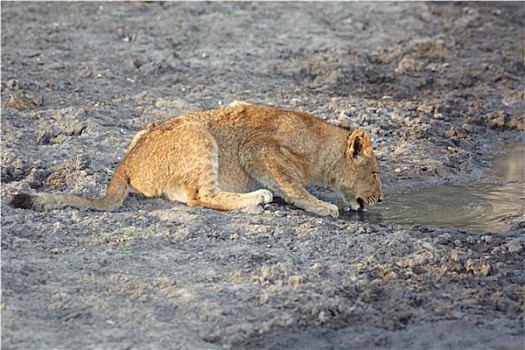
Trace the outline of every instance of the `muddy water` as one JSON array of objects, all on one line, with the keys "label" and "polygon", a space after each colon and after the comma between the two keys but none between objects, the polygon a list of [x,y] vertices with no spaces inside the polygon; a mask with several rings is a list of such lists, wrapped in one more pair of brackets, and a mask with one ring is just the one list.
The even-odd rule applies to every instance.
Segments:
[{"label": "muddy water", "polygon": [[525,159],[524,144],[510,145],[491,156],[491,165],[490,178],[479,184],[433,188],[425,188],[399,193],[393,193],[385,196],[385,202],[362,213],[356,212],[346,213],[348,217],[367,222],[378,223],[382,222],[412,225],[430,226],[453,227],[481,233],[488,232],[503,232],[508,230],[510,220],[524,214],[525,200],[525,192],[524,188],[525,180]]}]

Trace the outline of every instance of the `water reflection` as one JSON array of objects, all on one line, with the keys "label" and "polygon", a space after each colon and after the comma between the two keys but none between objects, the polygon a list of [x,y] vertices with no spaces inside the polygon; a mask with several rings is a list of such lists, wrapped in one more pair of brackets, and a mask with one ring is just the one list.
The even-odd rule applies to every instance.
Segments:
[{"label": "water reflection", "polygon": [[508,182],[504,184],[495,184],[493,180],[487,179],[487,183],[482,184],[419,189],[400,193],[385,194],[385,202],[371,208],[365,212],[347,212],[342,215],[348,219],[371,223],[391,223],[411,225],[453,227],[481,233],[488,232],[503,232],[508,230],[511,219],[524,215],[525,207],[525,158],[524,145],[520,144],[508,147],[505,154],[498,154],[491,157],[491,171],[490,175],[494,178]]},{"label": "water reflection", "polygon": [[490,157],[491,167],[490,175],[498,179],[508,181],[516,181],[521,183],[525,183],[525,145],[521,144],[512,144],[504,147],[504,153],[494,154]]},{"label": "water reflection", "polygon": [[522,184],[510,183],[505,185],[491,185],[455,186],[436,188],[426,188],[408,192],[390,194],[383,204],[374,207],[365,212],[349,212],[344,214],[346,218],[372,223],[389,223],[428,226],[454,227],[476,232],[500,232],[508,230],[510,219],[524,215],[525,197]]}]

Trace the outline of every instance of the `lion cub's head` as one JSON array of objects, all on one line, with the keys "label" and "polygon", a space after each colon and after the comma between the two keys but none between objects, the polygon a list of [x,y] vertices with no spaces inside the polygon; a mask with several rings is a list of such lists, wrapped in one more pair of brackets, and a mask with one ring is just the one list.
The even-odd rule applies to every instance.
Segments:
[{"label": "lion cub's head", "polygon": [[383,200],[383,194],[379,166],[376,158],[372,150],[371,140],[368,134],[363,131],[358,130],[352,132],[347,140],[345,155],[345,166],[344,173],[339,180],[339,189],[343,194],[351,209],[355,210],[362,209],[366,209],[369,205],[373,205]]}]

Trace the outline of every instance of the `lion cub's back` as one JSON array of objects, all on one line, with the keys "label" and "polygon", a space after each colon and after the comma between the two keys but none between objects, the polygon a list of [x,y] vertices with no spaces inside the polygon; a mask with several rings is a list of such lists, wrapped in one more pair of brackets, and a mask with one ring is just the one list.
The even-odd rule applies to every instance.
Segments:
[{"label": "lion cub's back", "polygon": [[241,139],[252,138],[257,135],[265,135],[292,142],[299,142],[308,138],[308,136],[320,136],[321,132],[328,124],[312,115],[302,112],[260,105],[246,105],[242,104],[215,110],[204,111],[182,117],[197,120],[208,128],[212,134],[219,136],[227,131],[235,133],[235,139]]}]

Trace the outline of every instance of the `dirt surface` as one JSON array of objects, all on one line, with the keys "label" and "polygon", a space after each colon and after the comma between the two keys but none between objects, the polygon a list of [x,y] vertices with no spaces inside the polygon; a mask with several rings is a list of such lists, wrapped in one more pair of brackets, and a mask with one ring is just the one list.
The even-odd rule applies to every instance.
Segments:
[{"label": "dirt surface", "polygon": [[475,183],[486,176],[492,141],[524,141],[524,3],[241,3],[62,2],[48,3],[2,2],[1,44],[2,102],[2,220],[2,347],[6,349],[51,348],[302,348],[485,348],[522,349],[524,345],[524,216],[515,221],[509,231],[480,234],[444,228],[427,228],[357,222],[350,218],[321,218],[280,203],[227,213],[171,203],[163,198],[147,200],[132,196],[119,211],[110,213],[70,209],[39,212],[10,208],[8,200],[19,191],[57,191],[96,197],[104,195],[109,180],[133,135],[148,121],[224,105],[236,99],[303,110],[330,121],[363,128],[371,134],[382,169],[385,195],[407,187]]}]

